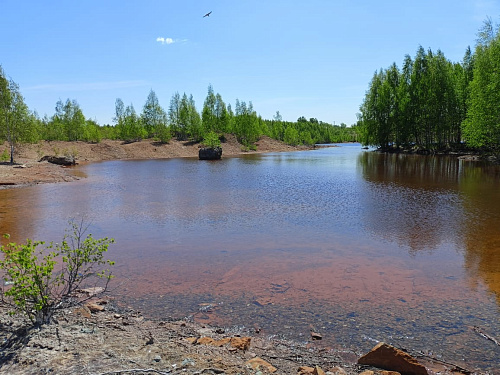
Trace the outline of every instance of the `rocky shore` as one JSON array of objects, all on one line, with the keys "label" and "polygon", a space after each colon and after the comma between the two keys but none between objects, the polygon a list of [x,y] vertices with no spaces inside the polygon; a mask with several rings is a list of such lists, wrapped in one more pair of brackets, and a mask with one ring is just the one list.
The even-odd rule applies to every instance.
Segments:
[{"label": "rocky shore", "polygon": [[[384,344],[377,344],[379,353],[372,351],[360,359],[356,353],[325,348],[319,344],[321,336],[311,334],[309,343],[299,343],[273,337],[263,337],[257,331],[196,324],[187,320],[169,321],[147,319],[139,312],[115,306],[111,298],[99,298],[79,307],[59,312],[53,324],[30,329],[21,318],[9,316],[5,309],[0,309],[0,374],[89,374],[96,375],[119,374],[297,374],[375,375],[420,374],[464,374],[463,370],[452,366],[419,360],[422,364],[405,353]],[[370,364],[373,356],[385,369],[395,365],[401,372],[379,369]]]}]

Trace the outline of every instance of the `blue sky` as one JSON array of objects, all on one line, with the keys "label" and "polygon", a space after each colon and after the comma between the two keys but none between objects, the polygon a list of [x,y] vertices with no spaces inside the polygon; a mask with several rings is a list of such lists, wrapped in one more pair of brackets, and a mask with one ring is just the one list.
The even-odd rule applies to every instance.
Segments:
[{"label": "blue sky", "polygon": [[[400,66],[406,53],[414,56],[419,45],[434,50],[441,49],[451,61],[461,61],[467,46],[474,46],[477,31],[488,16],[497,24],[500,20],[500,0],[401,0],[397,1],[349,0],[277,0],[119,1],[113,0],[47,1],[0,0],[0,63],[8,76],[18,83],[29,107],[42,115],[52,116],[57,100],[76,99],[86,117],[97,120],[101,124],[112,123],[116,98],[121,98],[125,104],[133,104],[137,112],[141,112],[149,91],[153,89],[166,110],[174,92],[192,94],[201,111],[209,83],[226,103],[234,106],[235,100],[253,102],[254,108],[262,117],[269,119],[279,110],[284,120],[295,121],[299,116],[314,117],[326,122],[353,124],[366,90],[375,70],[389,67],[394,61]],[[211,10],[211,17],[202,17]]]}]

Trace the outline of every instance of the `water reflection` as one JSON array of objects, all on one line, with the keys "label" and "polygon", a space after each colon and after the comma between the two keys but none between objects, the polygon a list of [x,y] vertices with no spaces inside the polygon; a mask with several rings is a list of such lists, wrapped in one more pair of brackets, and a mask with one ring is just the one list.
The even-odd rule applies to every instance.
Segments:
[{"label": "water reflection", "polygon": [[381,154],[373,152],[360,154],[358,158],[358,165],[364,178],[368,182],[366,195],[362,196],[367,228],[376,235],[391,241],[395,241],[411,253],[435,251],[445,244],[452,243],[456,251],[464,253],[465,266],[473,286],[484,283],[500,302],[500,167],[477,162],[462,161],[454,157],[435,156],[423,157],[415,155],[391,154]]},{"label": "water reflection", "polygon": [[465,266],[471,281],[474,286],[485,283],[496,296],[499,306],[500,304],[500,201],[498,197],[500,190],[500,167],[469,162],[461,175],[459,187],[464,197],[464,205],[468,213],[467,219],[464,223],[464,231],[466,252],[465,257]]}]

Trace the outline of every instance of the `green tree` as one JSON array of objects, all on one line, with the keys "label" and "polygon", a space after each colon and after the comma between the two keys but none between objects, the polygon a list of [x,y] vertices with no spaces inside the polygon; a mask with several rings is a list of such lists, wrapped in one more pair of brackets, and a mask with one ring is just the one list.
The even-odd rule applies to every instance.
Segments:
[{"label": "green tree", "polygon": [[142,125],[141,119],[137,115],[132,103],[124,109],[123,107],[123,103],[120,98],[116,100],[115,107],[116,117],[114,118],[118,120],[117,131],[120,139],[127,143],[139,141],[146,137],[147,137],[147,132]]},{"label": "green tree", "polygon": [[180,112],[181,110],[181,97],[177,91],[171,98],[169,107],[168,112],[168,119],[173,133],[178,139],[182,139],[182,129]]},{"label": "green tree", "polygon": [[470,90],[468,102],[468,109],[466,119],[463,123],[463,136],[469,145],[476,148],[483,148],[490,151],[499,152],[500,146],[500,40],[500,32],[498,28],[493,26],[491,19],[489,19],[484,22],[483,28],[479,31],[475,52],[473,72],[473,78],[470,84]]},{"label": "green tree", "polygon": [[293,145],[298,145],[299,143],[299,136],[298,132],[295,127],[291,126],[287,126],[284,133],[284,141],[286,144]]},{"label": "green tree", "polygon": [[259,126],[259,121],[256,113],[253,109],[253,105],[250,101],[248,107],[244,100],[240,102],[237,98],[235,107],[234,128],[234,132],[240,142],[241,143],[246,146],[249,146],[257,141],[261,134]]},{"label": "green tree", "polygon": [[216,108],[216,103],[217,101],[216,96],[214,93],[212,85],[209,85],[208,90],[207,96],[204,102],[202,113],[202,124],[204,133],[214,132],[218,133],[217,121]]},{"label": "green tree", "polygon": [[163,108],[160,105],[157,97],[154,91],[151,89],[148,96],[141,115],[141,120],[148,137],[158,138],[162,142],[168,142],[171,138],[167,120],[167,115]]},{"label": "green tree", "polygon": [[203,134],[202,123],[202,119],[196,108],[195,102],[193,97],[191,94],[188,100],[188,115],[187,130],[188,134],[192,137],[194,141],[201,141]]},{"label": "green tree", "polygon": [[14,164],[14,154],[16,145],[31,138],[36,138],[32,131],[33,120],[30,115],[27,105],[24,103],[24,99],[20,92],[19,87],[13,80],[8,80],[1,66],[0,67],[0,126],[0,137],[2,136],[8,141],[10,148],[10,163]]}]

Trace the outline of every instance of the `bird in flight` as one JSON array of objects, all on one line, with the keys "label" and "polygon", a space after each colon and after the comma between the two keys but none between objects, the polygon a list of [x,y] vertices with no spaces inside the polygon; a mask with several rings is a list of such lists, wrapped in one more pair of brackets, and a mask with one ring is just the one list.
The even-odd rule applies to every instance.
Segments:
[{"label": "bird in flight", "polygon": [[212,12],[213,11],[211,11],[207,13],[202,17],[204,18],[205,17],[209,17]]}]

